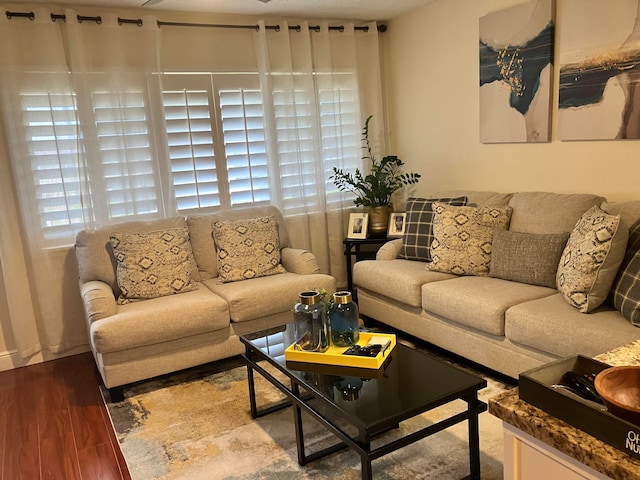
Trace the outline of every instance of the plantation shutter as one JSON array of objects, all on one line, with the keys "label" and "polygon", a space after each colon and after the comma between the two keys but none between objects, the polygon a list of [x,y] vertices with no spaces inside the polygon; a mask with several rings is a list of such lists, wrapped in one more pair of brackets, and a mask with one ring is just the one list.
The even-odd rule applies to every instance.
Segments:
[{"label": "plantation shutter", "polygon": [[268,171],[262,102],[262,95],[258,89],[235,88],[219,90],[220,108],[229,188],[230,202],[232,206],[244,204],[254,204],[266,202],[270,200]]},{"label": "plantation shutter", "polygon": [[[93,104],[97,142],[102,163],[102,177],[109,219],[120,219],[131,216],[155,216],[160,210],[160,183],[153,153],[145,95],[143,91],[130,90],[126,91],[93,91]],[[94,178],[94,183],[98,184],[98,179]]]},{"label": "plantation shutter", "polygon": [[221,206],[221,202],[215,158],[213,133],[211,96],[208,90],[184,88],[178,91],[164,91],[163,96],[171,171],[177,207],[178,211]]},{"label": "plantation shutter", "polygon": [[33,182],[34,195],[38,208],[43,236],[46,243],[51,244],[75,235],[74,226],[82,225],[81,190],[78,168],[78,123],[76,114],[74,97],[70,94],[42,93],[35,92],[20,94],[20,102],[24,123],[24,127]]}]

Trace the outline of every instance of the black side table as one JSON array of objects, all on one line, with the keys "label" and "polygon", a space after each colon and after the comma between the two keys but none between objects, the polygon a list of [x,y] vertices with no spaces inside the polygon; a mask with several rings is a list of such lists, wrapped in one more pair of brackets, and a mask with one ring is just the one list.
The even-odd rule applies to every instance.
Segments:
[{"label": "black side table", "polygon": [[[345,246],[344,254],[346,257],[347,279],[347,288],[352,294],[355,300],[356,296],[356,292],[353,291],[352,264],[352,258],[355,257],[355,261],[370,259],[375,259],[377,251],[381,246],[391,240],[397,239],[394,237],[372,237],[365,239],[352,239],[346,238],[342,241]],[[363,250],[360,248],[364,245],[377,245],[378,247],[373,250]]]}]

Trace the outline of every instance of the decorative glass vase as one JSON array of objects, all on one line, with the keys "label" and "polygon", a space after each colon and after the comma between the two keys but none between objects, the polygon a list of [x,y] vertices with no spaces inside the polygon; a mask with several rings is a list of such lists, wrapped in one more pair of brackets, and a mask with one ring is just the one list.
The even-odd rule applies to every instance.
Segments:
[{"label": "decorative glass vase", "polygon": [[328,324],[326,316],[326,306],[318,292],[314,291],[307,291],[299,294],[299,301],[294,307],[295,343],[294,349],[315,352],[325,352],[329,346]]},{"label": "decorative glass vase", "polygon": [[351,293],[347,291],[341,291],[333,294],[333,299],[329,311],[329,319],[332,343],[337,346],[342,347],[347,347],[356,344],[359,338],[359,318],[357,305],[352,299]]}]

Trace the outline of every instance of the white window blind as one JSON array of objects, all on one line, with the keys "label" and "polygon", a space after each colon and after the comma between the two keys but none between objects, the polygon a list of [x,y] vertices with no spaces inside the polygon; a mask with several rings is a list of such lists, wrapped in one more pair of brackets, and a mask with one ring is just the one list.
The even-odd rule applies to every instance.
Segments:
[{"label": "white window blind", "polygon": [[[330,179],[333,167],[353,169],[361,165],[360,137],[355,90],[346,75],[315,91],[275,92],[273,106],[277,155],[267,156],[263,101],[257,74],[178,74],[164,75],[162,95],[157,100],[165,117],[159,122],[152,120],[148,92],[134,86],[128,89],[106,88],[107,84],[95,85],[91,94],[78,99],[74,94],[56,94],[34,89],[20,97],[33,181],[33,189],[44,238],[49,245],[69,243],[89,219],[100,225],[130,217],[154,218],[163,214],[164,205],[175,204],[180,213],[241,205],[275,202],[273,193],[278,189],[279,206],[288,214],[321,210],[325,204],[339,206],[342,197]],[[155,144],[153,124],[162,124],[166,129],[168,159],[157,157]],[[268,165],[268,158],[277,158],[277,165]],[[163,197],[169,191],[175,198]]]},{"label": "white window blind", "polygon": [[172,177],[178,211],[221,206],[221,201],[215,160],[212,117],[210,101],[210,93],[205,90],[190,90],[186,89],[178,91],[164,91],[163,98]]},{"label": "white window blind", "polygon": [[[362,171],[362,143],[355,82],[353,75],[342,75],[335,80],[332,88],[322,88],[318,89],[318,95],[321,135],[320,136],[322,143],[321,147],[326,181],[324,187],[326,194],[325,201],[330,209],[332,205],[338,207],[342,202],[342,194],[330,178],[333,174],[334,167],[354,172],[357,167]],[[347,202],[351,206],[351,198]]]},{"label": "white window blind", "polygon": [[38,207],[43,235],[46,242],[51,243],[74,236],[75,232],[74,227],[82,225],[81,192],[78,168],[78,125],[74,98],[71,94],[37,93],[23,93],[20,98],[24,121],[26,139],[29,151],[35,198]]},{"label": "white window blind", "polygon": [[119,219],[123,217],[152,215],[159,212],[158,173],[155,167],[152,153],[149,122],[144,92],[139,91],[111,92],[99,91],[93,93],[93,102],[97,141],[102,163],[102,175],[107,207],[110,219]]},{"label": "white window blind", "polygon": [[252,204],[270,201],[269,180],[266,149],[263,117],[262,98],[260,90],[242,89],[219,90],[220,107],[230,199],[230,205]]}]

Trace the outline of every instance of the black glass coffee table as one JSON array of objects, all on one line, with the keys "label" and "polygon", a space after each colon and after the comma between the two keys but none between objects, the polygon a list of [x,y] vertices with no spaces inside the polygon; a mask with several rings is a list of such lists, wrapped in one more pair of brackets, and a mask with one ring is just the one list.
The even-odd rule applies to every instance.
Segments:
[{"label": "black glass coffee table", "polygon": [[[464,421],[468,421],[470,475],[465,478],[480,479],[480,465],[478,415],[487,409],[486,404],[478,399],[478,391],[486,386],[486,380],[468,373],[423,353],[398,343],[381,369],[377,370],[303,363],[292,363],[285,360],[284,349],[293,343],[293,324],[240,337],[246,349],[242,356],[247,365],[249,396],[252,417],[256,418],[292,405],[299,465],[303,465],[347,447],[358,453],[361,459],[362,479],[372,479],[372,461],[396,450]],[[450,417],[372,449],[371,438],[397,427],[403,421],[458,399],[466,401],[466,409]],[[302,410],[307,413],[335,435],[340,441],[334,445],[310,454],[305,452]],[[256,402],[254,372],[257,372],[286,395],[283,401],[259,409]]]}]

